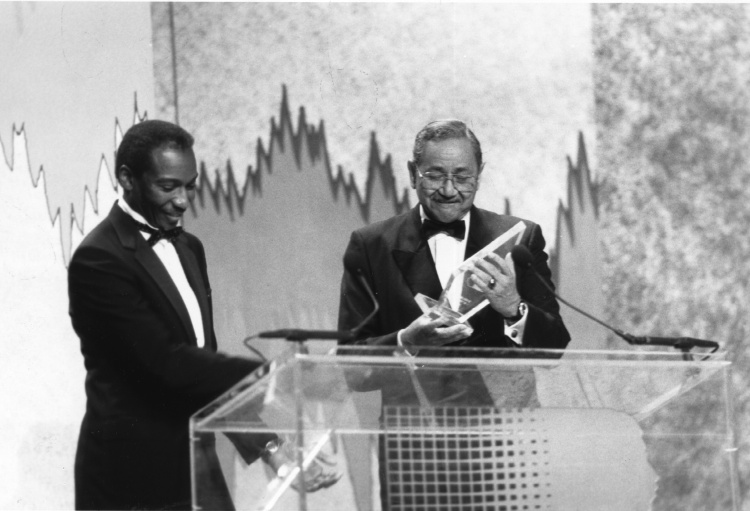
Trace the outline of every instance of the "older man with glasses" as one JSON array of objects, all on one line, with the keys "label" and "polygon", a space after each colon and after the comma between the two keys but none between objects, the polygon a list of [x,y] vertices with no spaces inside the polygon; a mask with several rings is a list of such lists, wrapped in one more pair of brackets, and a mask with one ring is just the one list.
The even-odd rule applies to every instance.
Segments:
[{"label": "older man with glasses", "polygon": [[[380,306],[375,316],[362,325],[358,339],[347,344],[394,346],[394,352],[417,357],[431,356],[435,346],[564,349],[570,339],[559,313],[559,306],[554,297],[532,273],[516,275],[514,264],[493,253],[475,263],[467,282],[487,299],[490,304],[465,322],[450,326],[423,313],[414,298],[419,293],[438,300],[454,269],[518,223],[521,219],[480,209],[473,205],[484,165],[480,143],[463,121],[443,120],[430,123],[416,135],[412,161],[407,162],[412,185],[420,203],[409,212],[354,231],[345,253],[338,328],[348,331],[361,323],[373,309],[367,285],[376,293]],[[470,461],[461,461],[473,445],[465,438],[408,440],[391,432],[380,439],[381,500],[384,509],[456,509],[456,502],[488,497],[475,494],[471,481],[484,482],[485,475]],[[382,390],[383,424],[391,423],[391,414],[411,413],[417,405],[422,412],[427,407],[461,410],[530,407],[537,403],[533,371],[522,371],[499,389],[488,389],[479,370],[437,371],[400,370],[397,364],[389,371],[376,371],[370,376],[349,379],[351,387],[357,391]],[[542,232],[538,224],[524,220],[526,227],[519,242],[531,252],[533,268],[552,286]],[[460,483],[451,483],[448,474],[461,475]],[[462,452],[446,453],[445,447]],[[487,498],[502,498],[494,493]],[[465,349],[458,356],[467,356]]]},{"label": "older man with glasses", "polygon": [[[371,309],[370,298],[358,275],[362,274],[379,298],[380,306],[377,316],[364,326],[359,344],[402,346],[412,351],[431,346],[522,347],[564,349],[570,338],[559,314],[559,307],[553,295],[532,275],[520,275],[517,280],[514,265],[494,254],[478,262],[468,282],[481,291],[490,304],[466,323],[450,326],[424,315],[414,299],[418,293],[438,299],[451,274],[461,263],[518,223],[521,219],[480,209],[473,205],[484,165],[480,143],[464,122],[457,120],[440,120],[428,124],[416,136],[413,151],[413,160],[408,162],[412,188],[416,190],[419,204],[409,212],[365,227],[354,232],[345,253],[339,319],[340,329],[349,329],[359,324]],[[543,234],[537,224],[524,220],[527,227],[519,243],[527,247],[532,255],[534,269],[552,286]]]},{"label": "older man with glasses", "polygon": [[[520,222],[520,218],[490,212],[473,206],[484,166],[480,143],[466,124],[457,120],[432,121],[417,134],[408,170],[420,203],[410,212],[355,230],[345,253],[338,328],[347,330],[356,327],[373,309],[367,285],[376,293],[380,306],[375,316],[365,323],[353,344],[394,347],[394,353],[416,357],[417,364],[396,365],[389,369],[348,378],[353,391],[381,390],[384,428],[408,420],[433,416],[447,432],[441,435],[391,432],[380,438],[379,458],[382,507],[391,511],[413,509],[457,509],[483,502],[494,509],[495,499],[512,498],[495,491],[476,493],[476,486],[486,483],[488,474],[473,457],[486,442],[449,432],[451,426],[437,418],[451,417],[460,422],[462,416],[480,411],[491,416],[496,409],[533,407],[538,404],[533,371],[529,369],[492,376],[492,384],[486,383],[481,372],[470,367],[418,370],[422,361],[431,356],[483,356],[480,351],[435,352],[435,346],[564,349],[570,340],[555,298],[531,272],[516,274],[513,263],[493,253],[474,263],[467,282],[490,303],[466,322],[450,326],[423,313],[414,298],[419,294],[438,300],[454,269]],[[537,224],[524,220],[526,227],[519,242],[531,252],[533,269],[552,286],[542,231]]]}]

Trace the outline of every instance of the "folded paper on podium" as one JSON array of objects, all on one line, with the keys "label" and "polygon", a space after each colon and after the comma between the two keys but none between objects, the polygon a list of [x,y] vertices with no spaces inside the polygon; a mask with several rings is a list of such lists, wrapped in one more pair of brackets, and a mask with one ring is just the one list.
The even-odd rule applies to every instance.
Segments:
[{"label": "folded paper on podium", "polygon": [[[339,347],[335,353],[314,355],[290,352],[247,378],[191,419],[194,509],[216,508],[216,485],[224,478],[234,509],[404,510],[511,509],[601,510],[684,509],[684,488],[711,488],[711,492],[690,503],[690,508],[739,509],[728,377],[729,363],[721,358],[703,361],[685,360],[682,354],[665,353],[436,348],[427,356],[411,357],[390,347]],[[261,460],[249,461],[238,446],[273,433],[293,447],[290,468],[277,477]],[[317,464],[343,475],[336,484],[311,493],[296,491],[302,477],[315,477],[310,467]],[[216,442],[220,462],[211,468],[199,448]]]}]

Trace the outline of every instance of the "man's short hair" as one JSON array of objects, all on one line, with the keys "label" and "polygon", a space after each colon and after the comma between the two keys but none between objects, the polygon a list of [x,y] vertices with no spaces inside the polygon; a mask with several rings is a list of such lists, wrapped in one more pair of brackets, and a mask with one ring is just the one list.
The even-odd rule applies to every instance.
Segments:
[{"label": "man's short hair", "polygon": [[478,140],[470,128],[462,121],[456,119],[435,120],[421,129],[416,136],[413,149],[413,162],[418,166],[422,160],[426,143],[430,141],[438,141],[456,138],[464,138],[468,139],[472,147],[478,167],[481,172],[482,162],[482,155],[481,146]]},{"label": "man's short hair", "polygon": [[184,151],[192,148],[194,141],[192,135],[178,125],[163,120],[145,120],[134,125],[126,132],[117,150],[115,166],[116,172],[124,165],[130,169],[136,178],[140,178],[143,174],[151,168],[152,160],[151,154],[153,150],[165,145],[172,148],[176,148]]}]

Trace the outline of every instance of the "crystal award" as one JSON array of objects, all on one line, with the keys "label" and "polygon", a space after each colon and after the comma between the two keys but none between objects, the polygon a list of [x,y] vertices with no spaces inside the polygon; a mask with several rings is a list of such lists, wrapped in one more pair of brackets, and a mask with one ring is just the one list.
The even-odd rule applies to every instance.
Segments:
[{"label": "crystal award", "polygon": [[511,228],[461,264],[451,275],[439,299],[435,300],[420,293],[415,296],[416,301],[423,313],[432,319],[442,319],[447,327],[465,322],[489,303],[480,290],[469,284],[468,280],[475,262],[486,257],[489,253],[494,253],[513,264],[510,258],[510,251],[521,239],[526,227],[524,221],[520,221]]}]

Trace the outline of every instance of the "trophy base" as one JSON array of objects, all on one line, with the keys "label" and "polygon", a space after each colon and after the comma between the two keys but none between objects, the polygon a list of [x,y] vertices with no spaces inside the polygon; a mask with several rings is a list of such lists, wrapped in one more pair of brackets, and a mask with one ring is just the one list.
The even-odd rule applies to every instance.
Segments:
[{"label": "trophy base", "polygon": [[438,301],[420,293],[415,296],[415,300],[424,314],[428,316],[431,319],[441,319],[445,326],[451,326],[463,323],[464,319],[461,314],[445,306]]}]

